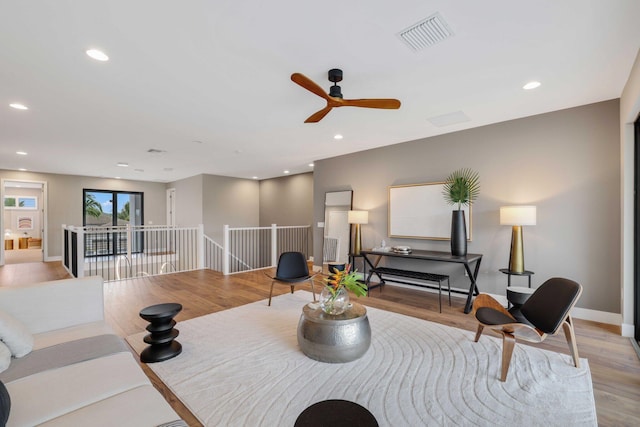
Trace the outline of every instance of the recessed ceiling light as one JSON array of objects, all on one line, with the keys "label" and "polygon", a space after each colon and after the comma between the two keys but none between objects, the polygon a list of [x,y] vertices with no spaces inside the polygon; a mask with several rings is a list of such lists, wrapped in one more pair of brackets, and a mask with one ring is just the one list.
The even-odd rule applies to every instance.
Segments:
[{"label": "recessed ceiling light", "polygon": [[343,135],[339,134],[335,134],[337,135],[334,135],[334,139],[339,140],[343,139]]},{"label": "recessed ceiling light", "polygon": [[529,82],[523,86],[523,89],[528,90],[534,89],[539,87],[541,84],[540,82],[536,81],[533,81]]},{"label": "recessed ceiling light", "polygon": [[113,177],[116,179],[121,179],[121,177],[117,176]]},{"label": "recessed ceiling light", "polygon": [[129,165],[128,163],[124,162],[118,162],[117,165],[119,167],[128,167]]},{"label": "recessed ceiling light", "polygon": [[309,163],[308,166],[310,167],[314,167],[314,163]]},{"label": "recessed ceiling light", "polygon": [[288,174],[291,172],[288,170],[284,170],[283,173]]},{"label": "recessed ceiling light", "polygon": [[90,49],[86,51],[87,55],[92,58],[99,61],[108,61],[109,57],[103,52],[99,50],[95,49]]},{"label": "recessed ceiling light", "polygon": [[20,168],[17,170],[22,171],[27,171],[27,169],[25,168]]},{"label": "recessed ceiling light", "polygon": [[28,107],[22,104],[18,103],[11,103],[10,106],[11,107],[15,109],[22,110],[28,110]]},{"label": "recessed ceiling light", "polygon": [[252,179],[256,180],[259,178],[257,176],[253,176]]},{"label": "recessed ceiling light", "polygon": [[23,156],[28,154],[27,152],[21,151],[17,151],[16,154],[20,155],[24,155]]}]

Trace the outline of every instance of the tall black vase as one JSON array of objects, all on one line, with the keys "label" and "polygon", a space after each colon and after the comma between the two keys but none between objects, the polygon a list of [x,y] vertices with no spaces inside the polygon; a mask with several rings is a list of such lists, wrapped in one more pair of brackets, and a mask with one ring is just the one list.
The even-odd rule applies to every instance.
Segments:
[{"label": "tall black vase", "polygon": [[464,210],[452,210],[451,235],[451,254],[455,256],[466,256],[467,252],[467,242],[466,227],[465,214]]}]

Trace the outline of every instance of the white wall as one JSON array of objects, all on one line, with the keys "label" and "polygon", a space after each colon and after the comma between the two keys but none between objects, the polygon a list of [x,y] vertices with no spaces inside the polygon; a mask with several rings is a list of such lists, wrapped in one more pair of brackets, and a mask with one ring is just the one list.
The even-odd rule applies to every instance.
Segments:
[{"label": "white wall", "polygon": [[622,335],[627,336],[633,336],[634,332],[634,244],[633,240],[634,228],[634,123],[640,113],[640,50],[622,94],[620,102],[620,131],[621,135],[620,146],[622,160],[621,183],[622,181],[621,201],[622,217],[621,222],[622,250],[621,267],[622,273],[621,294],[622,318]]}]

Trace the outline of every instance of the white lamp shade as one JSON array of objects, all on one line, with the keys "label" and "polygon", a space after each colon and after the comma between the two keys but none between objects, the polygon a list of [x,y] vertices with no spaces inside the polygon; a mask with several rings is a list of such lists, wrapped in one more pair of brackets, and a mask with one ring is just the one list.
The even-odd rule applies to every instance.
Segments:
[{"label": "white lamp shade", "polygon": [[521,226],[536,225],[536,206],[506,206],[500,208],[500,225],[514,225]]},{"label": "white lamp shade", "polygon": [[368,211],[360,211],[352,210],[348,212],[348,223],[353,224],[368,224]]}]

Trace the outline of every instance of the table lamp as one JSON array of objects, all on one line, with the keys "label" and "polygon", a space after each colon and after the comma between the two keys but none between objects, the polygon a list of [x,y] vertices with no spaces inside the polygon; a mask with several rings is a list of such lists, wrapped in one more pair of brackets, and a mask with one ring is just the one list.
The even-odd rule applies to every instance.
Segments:
[{"label": "table lamp", "polygon": [[509,262],[509,270],[514,273],[523,273],[525,270],[524,266],[523,239],[522,226],[532,225],[536,225],[536,206],[506,206],[500,208],[500,225],[512,225],[512,234],[510,255]]},{"label": "table lamp", "polygon": [[355,233],[353,255],[360,255],[361,250],[362,246],[361,241],[361,232],[360,228],[361,224],[368,224],[368,211],[360,211],[352,210],[348,212],[348,222],[355,225]]}]

